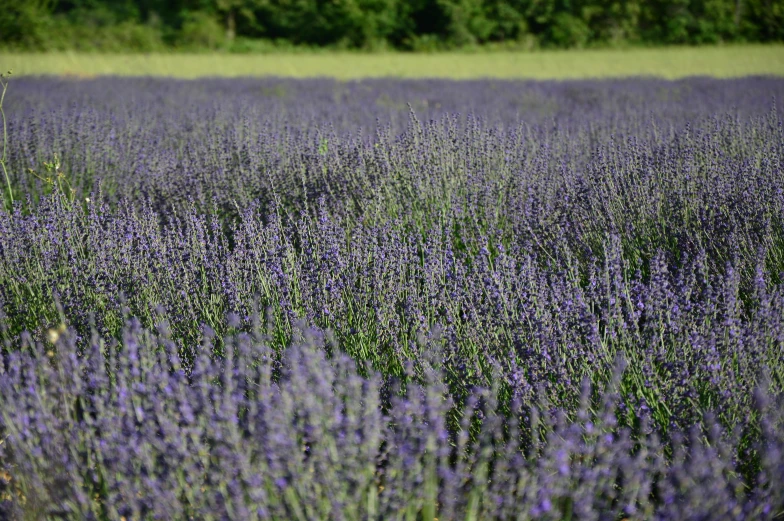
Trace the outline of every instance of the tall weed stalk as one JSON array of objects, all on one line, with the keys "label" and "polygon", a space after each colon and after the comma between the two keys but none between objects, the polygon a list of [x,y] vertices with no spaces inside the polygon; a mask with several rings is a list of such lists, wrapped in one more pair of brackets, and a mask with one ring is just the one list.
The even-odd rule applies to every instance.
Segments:
[{"label": "tall weed stalk", "polygon": [[0,94],[0,117],[2,118],[3,130],[2,157],[0,155],[0,162],[7,185],[10,204],[12,208],[14,201],[12,188],[6,165],[7,143],[7,122],[3,108],[3,104],[8,85],[8,78],[13,72],[9,70],[4,74],[0,74],[0,88],[2,91]]}]

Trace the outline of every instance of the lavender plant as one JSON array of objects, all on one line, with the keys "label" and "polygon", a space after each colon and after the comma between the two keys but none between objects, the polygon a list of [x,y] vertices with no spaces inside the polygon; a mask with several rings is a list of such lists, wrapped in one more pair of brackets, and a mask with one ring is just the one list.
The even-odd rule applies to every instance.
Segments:
[{"label": "lavender plant", "polygon": [[505,414],[499,406],[496,389],[474,389],[462,408],[461,430],[451,434],[447,426],[454,404],[435,371],[420,383],[395,392],[385,409],[384,380],[379,374],[360,376],[355,361],[343,354],[325,357],[326,340],[320,331],[296,329],[293,342],[280,360],[264,327],[225,338],[218,357],[210,333],[196,350],[192,369],[186,370],[165,322],[155,331],[144,330],[137,319],[130,319],[123,328],[121,341],[107,342],[95,335],[82,346],[74,331],[61,333],[53,346],[35,342],[26,334],[24,350],[7,355],[2,381],[4,457],[8,462],[6,515],[28,518],[61,517],[77,519],[188,519],[193,517],[244,519],[619,519],[774,519],[784,503],[780,482],[784,477],[781,403],[760,390],[747,410],[759,418],[754,451],[759,462],[753,482],[744,483],[737,470],[738,434],[725,431],[710,415],[665,442],[656,432],[650,409],[639,411],[640,425],[620,428],[622,366],[616,367],[609,385],[598,392],[586,381],[578,385],[579,404],[572,415],[542,399],[537,405],[515,398]]},{"label": "lavender plant", "polygon": [[[784,132],[778,107],[784,81],[769,77],[734,80],[635,80],[571,83],[234,80],[226,81],[24,79],[9,109],[9,180],[25,198],[0,214],[0,337],[4,343],[0,383],[0,483],[8,517],[85,519],[773,519],[784,513],[782,390],[784,383]],[[58,153],[67,188],[25,174]]]}]

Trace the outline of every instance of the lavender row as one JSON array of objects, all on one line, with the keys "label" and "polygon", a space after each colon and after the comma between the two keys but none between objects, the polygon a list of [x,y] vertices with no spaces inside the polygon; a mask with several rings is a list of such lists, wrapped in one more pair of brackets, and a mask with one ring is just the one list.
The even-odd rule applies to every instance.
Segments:
[{"label": "lavender row", "polygon": [[[0,336],[3,346],[0,463],[12,477],[8,508],[39,508],[71,518],[272,518],[607,519],[772,518],[781,512],[781,396],[784,374],[784,134],[777,101],[784,92],[784,80],[752,78],[743,80],[627,81],[568,83],[236,80],[195,82],[105,79],[76,84],[54,79],[23,80],[9,113],[11,137],[9,163],[17,204],[0,213]],[[46,175],[63,175],[67,190],[46,184]],[[48,172],[41,166],[58,154],[59,168]],[[725,492],[702,500],[710,486]],[[117,456],[120,447],[136,447],[129,456]]]},{"label": "lavender row", "polygon": [[446,373],[452,390],[460,396],[472,385],[489,385],[499,368],[514,392],[528,399],[539,384],[550,390],[551,398],[560,401],[575,396],[577,383],[587,374],[601,379],[618,354],[633,358],[632,390],[657,410],[662,428],[673,422],[687,424],[706,407],[717,408],[729,419],[742,416],[761,367],[767,367],[779,381],[784,376],[781,352],[784,338],[784,289],[770,268],[781,268],[781,251],[765,249],[765,242],[781,240],[775,235],[746,239],[755,247],[747,279],[733,261],[742,265],[745,244],[734,238],[727,246],[728,263],[716,267],[706,250],[677,258],[660,248],[645,265],[646,273],[632,266],[619,235],[609,235],[595,255],[582,260],[563,240],[549,250],[535,238],[508,244],[500,231],[454,233],[464,225],[452,217],[419,233],[399,219],[374,225],[346,222],[319,209],[314,217],[304,214],[289,225],[273,213],[268,222],[251,207],[243,211],[241,219],[226,230],[218,219],[193,212],[175,217],[164,228],[151,210],[129,208],[115,213],[98,203],[72,208],[64,197],[55,197],[29,215],[6,216],[0,225],[4,238],[0,276],[5,341],[16,347],[24,330],[42,336],[64,318],[86,339],[94,329],[106,337],[117,337],[124,320],[133,315],[150,327],[163,319],[170,323],[182,350],[200,344],[207,328],[222,336],[229,326],[224,317],[232,313],[234,327],[247,329],[257,310],[273,318],[277,349],[286,349],[295,320],[333,333],[342,350],[382,372],[399,376],[407,362],[429,359]]},{"label": "lavender row", "polygon": [[[83,347],[71,330],[58,333],[53,345],[36,343],[25,334],[25,350],[7,356],[0,378],[0,423],[5,433],[0,455],[12,462],[1,486],[0,514],[7,518],[124,519],[526,519],[549,520],[578,519],[737,520],[778,518],[784,503],[784,405],[759,389],[749,410],[758,431],[753,445],[743,446],[740,432],[727,432],[710,415],[664,441],[655,431],[650,411],[642,411],[636,427],[620,427],[617,418],[624,415],[620,379],[624,367],[618,365],[606,387],[593,389],[587,380],[577,384],[580,402],[573,415],[543,400],[531,405],[515,399],[500,407],[498,388],[474,389],[465,404],[458,408],[433,371],[420,383],[386,392],[390,384],[378,375],[360,376],[354,360],[344,355],[325,357],[328,340],[318,331],[298,328],[292,345],[281,358],[262,327],[226,338],[219,358],[210,337],[196,350],[194,367],[187,373],[165,322],[155,332],[144,330],[134,318],[124,326],[120,342],[107,342],[95,335]],[[756,465],[751,481],[745,482],[737,470],[752,459]],[[457,409],[461,429],[456,434],[447,427]]]},{"label": "lavender row", "polygon": [[[442,157],[428,165],[451,177],[446,168],[493,169],[503,180],[533,181],[547,171],[570,186],[591,170],[594,153],[601,147],[636,139],[654,149],[669,146],[678,134],[684,155],[710,154],[711,159],[738,160],[736,152],[763,153],[755,147],[769,137],[748,135],[735,144],[745,150],[726,149],[716,158],[716,146],[723,147],[725,126],[735,127],[753,117],[765,117],[784,95],[784,82],[771,77],[730,80],[692,79],[673,82],[650,79],[569,82],[368,80],[342,83],[330,80],[214,79],[195,82],[157,79],[100,79],[85,81],[25,78],[12,83],[5,107],[9,120],[9,168],[19,199],[40,197],[48,188],[37,176],[43,176],[43,164],[57,156],[81,198],[101,187],[111,201],[153,199],[162,210],[179,209],[192,199],[205,211],[217,208],[225,212],[276,192],[291,205],[340,189],[334,204],[342,207],[347,191],[361,199],[369,188],[394,173],[423,176],[422,161],[433,152],[426,149],[387,150],[401,133],[409,129],[411,109],[424,124],[451,115],[461,141],[429,143],[441,147]],[[705,149],[700,134],[684,142],[681,134],[689,124],[708,123],[716,118],[707,138],[715,142]],[[631,160],[635,152],[625,152],[613,162],[619,176],[640,173]],[[489,154],[482,164],[476,156]],[[464,142],[476,138],[485,144]]]}]

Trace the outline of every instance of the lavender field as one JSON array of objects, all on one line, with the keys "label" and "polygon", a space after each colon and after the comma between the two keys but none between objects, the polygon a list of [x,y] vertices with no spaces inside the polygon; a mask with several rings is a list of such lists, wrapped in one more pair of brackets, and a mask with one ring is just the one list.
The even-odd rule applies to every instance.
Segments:
[{"label": "lavender field", "polygon": [[8,181],[0,224],[0,519],[198,520],[772,520],[784,517],[784,81],[758,77],[729,80],[701,78],[553,82],[412,80],[154,79],[109,78],[81,81],[46,78],[12,79],[5,101]]}]

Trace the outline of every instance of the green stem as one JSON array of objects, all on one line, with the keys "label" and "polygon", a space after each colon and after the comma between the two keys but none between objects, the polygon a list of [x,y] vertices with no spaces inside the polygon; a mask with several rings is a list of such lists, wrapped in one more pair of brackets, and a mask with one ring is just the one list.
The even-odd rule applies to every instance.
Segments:
[{"label": "green stem", "polygon": [[0,76],[0,86],[2,86],[2,92],[0,95],[0,116],[2,117],[3,129],[3,143],[2,156],[0,159],[0,165],[2,168],[5,178],[7,184],[11,207],[13,207],[14,200],[12,187],[5,163],[7,147],[7,124],[5,115],[3,109],[3,102],[7,90],[8,84],[7,80],[3,81],[2,76]]}]

